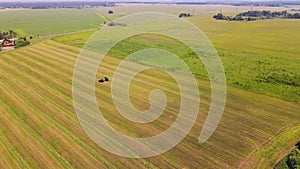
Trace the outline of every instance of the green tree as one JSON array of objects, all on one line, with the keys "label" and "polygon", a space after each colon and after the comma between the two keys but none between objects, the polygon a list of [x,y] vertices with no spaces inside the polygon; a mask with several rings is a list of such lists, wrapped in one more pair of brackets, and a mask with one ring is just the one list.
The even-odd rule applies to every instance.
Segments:
[{"label": "green tree", "polygon": [[16,46],[14,47],[18,48],[23,47],[31,44],[30,43],[29,41],[24,41],[24,39],[21,39],[16,41]]},{"label": "green tree", "polygon": [[289,167],[289,168],[294,169],[300,169],[300,150],[297,148],[290,153],[292,154],[289,154],[288,158],[287,163]]}]

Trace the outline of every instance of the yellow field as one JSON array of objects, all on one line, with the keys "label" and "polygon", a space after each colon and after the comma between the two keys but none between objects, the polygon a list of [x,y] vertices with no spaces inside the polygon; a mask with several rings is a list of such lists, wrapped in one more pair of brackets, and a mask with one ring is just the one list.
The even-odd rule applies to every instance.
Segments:
[{"label": "yellow field", "polygon": [[[0,55],[0,130],[0,150],[1,154],[0,165],[4,168],[228,168],[253,168],[256,164],[261,168],[271,168],[284,152],[300,139],[300,130],[298,130],[300,122],[300,104],[284,101],[266,96],[252,93],[231,87],[228,88],[227,104],[223,118],[219,127],[213,136],[204,144],[198,144],[198,138],[210,104],[210,91],[208,82],[198,79],[201,102],[200,111],[196,124],[190,133],[178,146],[159,156],[143,159],[128,159],[113,155],[94,144],[85,134],[77,119],[72,100],[72,80],[73,70],[80,48],[62,44],[49,40],[37,44]],[[100,107],[108,121],[118,130],[131,136],[140,137],[155,135],[166,129],[175,120],[178,100],[177,88],[170,88],[174,82],[164,73],[152,70],[138,75],[131,86],[131,99],[138,109],[145,110],[149,106],[148,97],[150,89],[161,88],[170,97],[166,114],[156,121],[145,126],[132,123],[122,118],[112,105],[109,84],[101,85],[95,83],[97,87],[96,94]],[[99,70],[99,74],[106,74],[110,76],[120,59],[107,56]],[[283,153],[274,152],[276,148]]]}]

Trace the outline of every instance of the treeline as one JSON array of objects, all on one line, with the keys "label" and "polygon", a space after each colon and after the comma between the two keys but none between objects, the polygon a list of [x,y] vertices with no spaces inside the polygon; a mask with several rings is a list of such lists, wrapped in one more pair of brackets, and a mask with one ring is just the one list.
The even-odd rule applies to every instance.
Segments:
[{"label": "treeline", "polygon": [[[22,38],[21,38],[16,41],[15,49],[16,48],[24,47],[30,45],[30,43],[27,39],[26,37]],[[32,37],[29,38],[32,39]]]},{"label": "treeline", "polygon": [[237,21],[251,21],[269,19],[279,18],[286,19],[300,19],[300,13],[288,13],[287,11],[275,12],[268,11],[264,10],[265,11],[251,11],[240,13],[233,17],[229,16],[225,16],[225,15],[221,13],[217,13],[219,14],[213,16],[216,20],[220,20]]},{"label": "treeline", "polygon": [[294,6],[295,5],[300,5],[300,4],[299,0],[272,0],[268,1],[264,0],[259,0],[261,1],[243,1],[228,3],[229,4],[236,6],[264,6],[277,7],[281,7],[290,5]]},{"label": "treeline", "polygon": [[291,11],[300,11],[300,9],[291,9]]},{"label": "treeline", "polygon": [[8,30],[10,31],[0,31],[0,40],[2,40],[8,38],[8,39],[15,38],[17,35],[17,33],[12,30]]},{"label": "treeline", "polygon": [[290,5],[300,5],[300,4],[299,0],[293,0],[295,1],[288,0],[290,1],[282,0],[274,0],[268,1],[264,0],[254,1],[246,0],[248,1],[224,1],[210,0],[212,1],[194,2],[178,2],[175,4],[184,5],[205,5],[210,4],[225,5],[242,6],[265,6],[276,7],[280,7]]}]

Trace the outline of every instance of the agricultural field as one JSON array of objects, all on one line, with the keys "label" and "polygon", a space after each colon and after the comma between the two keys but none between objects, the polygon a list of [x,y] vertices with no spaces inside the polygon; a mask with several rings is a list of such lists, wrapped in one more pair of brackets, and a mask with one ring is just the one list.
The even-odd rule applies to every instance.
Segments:
[{"label": "agricultural field", "polygon": [[[147,159],[136,160],[117,157],[103,150],[90,141],[80,126],[73,108],[71,89],[73,68],[80,48],[61,44],[50,40],[7,53],[1,55],[1,113],[1,150],[5,153],[0,160],[3,166],[21,167],[68,168],[98,167],[119,168],[125,165],[129,167],[164,168],[171,166],[178,168],[187,167],[223,167],[230,166],[235,168],[241,165],[251,167],[247,163],[259,161],[263,159],[263,166],[273,166],[279,156],[278,152],[288,147],[299,138],[299,129],[295,126],[299,120],[298,112],[300,105],[253,93],[229,87],[228,100],[224,116],[220,125],[216,132],[208,142],[199,145],[196,141],[208,109],[210,95],[208,82],[199,79],[200,91],[202,95],[200,114],[199,118],[194,128],[187,138],[172,150],[159,156]],[[108,120],[115,125],[117,130],[137,136],[148,136],[164,130],[168,124],[157,126],[160,121],[173,120],[165,116],[156,122],[143,127],[132,124],[121,118],[115,109],[111,105],[110,85],[97,86],[97,98]],[[167,78],[155,78],[152,74],[161,77],[167,76],[159,72],[152,71],[141,74],[132,85],[132,93],[137,106],[142,110],[147,108],[147,91],[152,88],[158,88],[156,81],[167,86],[175,82]],[[120,62],[119,58],[107,56],[99,71],[111,75],[114,67]],[[265,155],[260,146],[273,150],[278,148],[278,151],[269,153],[267,158],[256,158]],[[294,131],[278,143],[277,138],[288,131]],[[173,89],[164,86],[162,89],[171,94]],[[177,108],[171,106],[167,113],[176,116],[172,110]],[[256,149],[252,156],[247,156]],[[142,84],[149,84],[146,88]],[[138,78],[148,79],[142,81]],[[240,163],[245,159],[246,163]],[[179,102],[175,99],[173,103]]]},{"label": "agricultural field", "polygon": [[[171,5],[169,12],[175,14],[189,10],[198,14],[188,19],[204,32],[213,43],[223,63],[228,84],[226,105],[223,117],[217,129],[210,139],[201,145],[198,141],[199,135],[209,109],[211,98],[211,90],[206,71],[200,61],[195,61],[195,54],[180,42],[172,38],[154,34],[144,34],[123,40],[111,49],[100,64],[97,75],[107,75],[111,78],[116,68],[126,56],[136,51],[151,47],[164,49],[176,54],[189,65],[196,79],[201,97],[198,117],[194,126],[186,138],[168,152],[154,157],[138,159],[125,158],[111,154],[97,145],[87,136],[79,122],[74,109],[72,94],[72,81],[75,64],[83,46],[105,19],[101,15],[107,16],[110,20],[141,10],[140,6],[122,5],[121,6],[84,10],[71,9],[79,15],[79,20],[66,21],[67,14],[61,18],[61,27],[46,27],[41,34],[58,34],[80,30],[84,32],[61,35],[50,38],[44,37],[29,46],[0,54],[0,153],[0,168],[247,168],[273,168],[294,146],[300,139],[300,49],[298,40],[300,35],[294,33],[300,26],[300,21],[277,20],[246,22],[213,21],[212,16],[222,8],[227,13],[248,10],[249,7],[211,6],[188,6],[180,7]],[[130,86],[130,98],[134,106],[139,110],[146,110],[150,108],[149,93],[154,89],[160,89],[165,92],[168,102],[163,115],[153,122],[146,124],[135,123],[122,117],[114,106],[111,83],[98,84],[95,78],[96,100],[105,118],[115,130],[132,137],[150,137],[165,131],[176,119],[180,105],[180,94],[175,80],[161,70],[149,69],[138,74],[133,80]],[[35,25],[39,24],[39,18],[16,29],[25,34],[31,34],[37,31]],[[148,64],[147,59],[134,61],[120,71],[125,75],[140,64]],[[155,5],[145,6],[144,11],[158,10],[164,12],[169,6],[159,8]],[[59,11],[68,13],[69,9],[44,10],[57,17],[54,13]],[[115,15],[107,15],[107,9],[115,11]],[[39,10],[12,11],[13,12],[39,12]],[[81,16],[94,16],[82,22]],[[157,62],[163,62],[170,59],[161,57]],[[281,8],[269,8],[276,11]],[[63,21],[69,24],[64,26]]]},{"label": "agricultural field", "polygon": [[[294,47],[300,45],[299,41],[290,41],[289,38],[276,38],[272,36],[275,32],[283,29],[287,37],[292,36],[292,31],[288,32],[290,27],[295,28],[300,27],[300,22],[295,21],[297,24],[287,21],[285,25],[277,29],[270,28],[277,26],[277,20],[271,27],[268,22],[262,23],[254,23],[250,32],[261,26],[274,30],[264,33],[264,38],[258,42],[254,42],[260,38],[255,34],[251,39],[249,34],[244,40],[253,44],[253,48],[249,47],[248,43],[244,44],[241,41],[242,35],[249,31],[245,28],[241,29],[236,28],[231,30],[233,26],[227,25],[233,22],[224,23],[223,21],[215,22],[209,17],[194,17],[192,21],[196,20],[198,24],[213,42],[222,60],[225,70],[227,79],[227,83],[233,86],[247,90],[299,103],[300,99],[300,72],[299,61],[300,51]],[[188,48],[176,41],[172,39],[156,35],[143,35],[138,37],[134,37],[126,40],[118,44],[110,53],[110,55],[124,59],[128,55],[135,52],[149,47],[165,49],[171,52],[175,53],[188,63],[194,74],[200,78],[208,79],[206,71],[202,63],[193,57],[192,51]],[[93,32],[88,32],[79,34],[56,37],[52,40],[63,43],[83,47],[83,42],[77,42],[77,39],[86,40],[91,36]],[[229,38],[230,34],[232,39],[227,42],[223,35]],[[269,44],[261,51],[262,43]],[[267,43],[273,37],[273,44]],[[128,48],[128,46],[136,46],[133,48]],[[226,34],[223,33],[224,29],[226,30]],[[209,27],[214,28],[209,31]],[[242,23],[245,24],[253,24],[251,23]],[[281,50],[280,53],[275,51]],[[219,26],[223,23],[223,27]]]},{"label": "agricultural field", "polygon": [[[143,6],[129,5],[123,5],[108,9],[116,11],[116,15],[109,15],[102,9],[102,14],[109,18],[114,19],[129,14],[137,12],[146,12],[150,11],[161,12],[166,12],[177,16],[180,12],[195,13],[194,17],[188,18],[188,20],[199,28],[212,42],[221,57],[226,72],[227,80],[233,86],[287,100],[299,102],[300,98],[300,84],[299,63],[300,49],[297,47],[300,46],[300,41],[295,40],[300,38],[300,34],[295,34],[295,30],[300,30],[300,20],[284,20],[280,19],[250,22],[238,22],[216,21],[211,17],[221,10],[228,15],[234,15],[240,11],[248,11],[250,7],[238,7],[219,5],[214,6],[206,5],[201,5],[197,6],[187,5],[182,6],[176,5],[147,5]],[[275,11],[290,10],[289,8],[271,7],[255,7],[255,10],[266,10]],[[206,72],[199,67],[197,72],[202,78]],[[138,46],[144,46],[140,43],[148,43],[142,40],[134,44]],[[181,48],[176,51],[180,51],[186,55]],[[173,52],[178,48],[173,48]]]},{"label": "agricultural field", "polygon": [[299,90],[300,92],[299,84],[300,80],[299,67],[299,62],[300,50],[296,46],[300,46],[300,42],[292,39],[298,39],[300,35],[295,35],[293,30],[300,29],[300,20],[282,20],[247,22],[232,22],[214,21],[209,15],[191,18],[191,22],[198,26],[210,39],[217,49],[226,69],[228,81],[231,81],[234,86],[284,99],[290,100],[298,103],[300,99]]},{"label": "agricultural field", "polygon": [[10,10],[1,12],[0,19],[0,30],[9,30],[9,29],[17,31],[21,35],[38,35],[61,34],[71,32],[75,32],[84,30],[93,29],[99,28],[102,23],[106,20],[102,15],[100,15],[96,9],[54,9],[42,10],[37,9],[35,10],[18,10],[12,11]]},{"label": "agricultural field", "polygon": [[280,19],[268,20],[253,22],[235,22],[217,21],[212,18],[211,15],[204,15],[202,16],[190,18],[190,21],[199,27],[210,38],[214,45],[218,48],[225,48],[223,49],[242,51],[272,56],[299,59],[300,53],[300,49],[296,47],[299,46],[300,42],[294,39],[299,39],[300,35],[294,33],[294,31],[300,29],[300,20],[286,20]]}]

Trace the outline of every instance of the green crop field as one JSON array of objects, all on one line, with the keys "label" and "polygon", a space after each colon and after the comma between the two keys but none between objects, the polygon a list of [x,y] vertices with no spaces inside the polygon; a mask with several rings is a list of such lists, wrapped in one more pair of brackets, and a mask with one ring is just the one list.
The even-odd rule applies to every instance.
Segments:
[{"label": "green crop field", "polygon": [[99,27],[105,20],[99,13],[97,9],[46,9],[48,10],[40,9],[34,10],[27,10],[7,11],[1,12],[0,19],[0,30],[5,31],[11,29],[16,31],[22,35],[38,35],[59,34],[63,33],[80,31],[90,29],[95,29]]},{"label": "green crop field", "polygon": [[[72,80],[74,66],[84,44],[93,34],[96,30],[41,39],[29,46],[0,54],[0,163],[0,167],[7,168],[247,168],[273,168],[294,146],[300,139],[300,57],[299,41],[292,39],[299,39],[299,35],[294,32],[300,28],[300,21],[288,20],[274,20],[251,22],[232,22],[216,21],[211,18],[214,12],[219,10],[220,6],[199,7],[195,9],[199,15],[188,19],[204,32],[216,47],[224,66],[228,85],[226,106],[222,120],[216,131],[207,142],[200,144],[198,138],[209,109],[211,97],[210,84],[205,70],[192,51],[177,40],[160,35],[147,34],[131,37],[120,42],[110,50],[99,66],[98,76],[107,75],[111,77],[117,67],[126,56],[136,51],[150,47],[164,49],[176,54],[186,62],[196,76],[201,97],[199,115],[193,128],[185,139],[169,151],[154,157],[142,159],[133,159],[116,156],[104,150],[89,139],[79,122],[74,109],[72,94]],[[142,72],[133,79],[130,86],[130,98],[134,106],[140,110],[146,110],[150,107],[149,96],[150,90],[159,89],[165,91],[168,102],[164,114],[152,123],[142,124],[135,123],[123,118],[115,107],[112,98],[111,83],[98,84],[95,78],[96,100],[107,121],[118,131],[132,137],[148,137],[156,135],[166,130],[176,119],[180,103],[179,89],[174,79],[162,71],[153,69],[149,69]],[[98,13],[99,11],[110,19],[114,19],[129,13],[137,12],[141,10],[140,6],[119,6],[112,8],[108,7],[95,10],[73,10],[85,16],[90,15],[95,17],[93,23],[89,20],[92,25],[88,26],[75,21],[66,28],[53,28],[54,33],[75,32],[73,28],[83,26],[81,30],[99,27],[99,23],[105,20]],[[141,63],[148,64],[148,59],[138,60],[129,63],[121,72],[126,73]],[[26,23],[19,31],[28,34],[35,29],[38,21]],[[186,6],[182,8],[174,7],[170,8],[170,13],[176,14],[185,10],[193,11],[193,6]],[[226,6],[225,11],[231,13],[248,9],[248,7],[237,7]],[[150,11],[154,8],[164,12],[168,6],[159,8],[155,5],[146,7],[144,11]],[[171,58],[158,57],[157,63],[162,63]],[[114,8],[115,15],[107,16],[106,11]],[[33,9],[26,12],[38,12]],[[14,13],[23,11],[9,11]],[[276,10],[281,8],[270,8]]]},{"label": "green crop field", "polygon": [[300,46],[300,41],[295,40],[300,38],[300,34],[295,34],[295,30],[300,30],[300,20],[284,20],[280,19],[251,22],[233,22],[215,21],[211,15],[203,15],[196,17],[190,18],[190,21],[199,27],[209,37],[216,47],[228,49],[234,51],[242,51],[266,55],[280,57],[300,59],[300,49],[297,47]]},{"label": "green crop field", "polygon": [[294,40],[300,38],[300,34],[295,34],[294,31],[300,29],[300,20],[275,20],[251,22],[230,22],[216,21],[211,18],[211,15],[205,15],[192,18],[189,20],[199,27],[211,40],[217,49],[226,69],[228,81],[232,81],[232,85],[239,87],[261,93],[300,103],[300,84],[299,63],[300,49],[297,47],[300,46],[300,41]]}]

